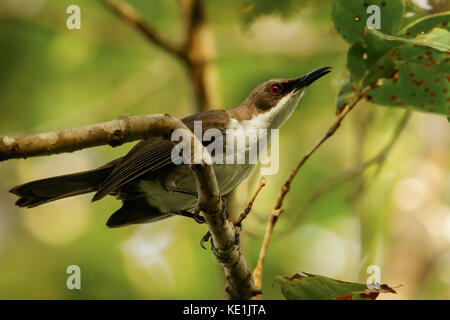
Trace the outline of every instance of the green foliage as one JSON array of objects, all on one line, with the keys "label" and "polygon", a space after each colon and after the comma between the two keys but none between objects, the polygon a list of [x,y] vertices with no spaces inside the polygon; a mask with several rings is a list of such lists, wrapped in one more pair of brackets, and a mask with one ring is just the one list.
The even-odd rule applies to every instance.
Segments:
[{"label": "green foliage", "polygon": [[373,0],[369,1],[365,0],[354,0],[350,1],[346,0],[334,0],[332,4],[332,18],[337,30],[346,41],[352,44],[358,41],[363,41],[364,35],[364,30],[366,30],[367,12],[366,14],[367,8],[371,5],[377,5],[380,7],[382,20],[381,31],[386,34],[394,34],[397,30],[401,22],[401,18],[403,13],[403,4],[402,0],[389,0],[385,1],[377,0]]},{"label": "green foliage", "polygon": [[273,15],[271,14],[279,15],[284,18],[290,17],[299,10],[306,7],[316,6],[317,7],[322,7],[328,3],[328,0],[304,0],[300,1],[294,0],[283,0],[279,1],[265,0],[243,0],[242,2],[245,8],[244,20],[246,24],[250,24],[258,17],[264,15]]},{"label": "green foliage", "polygon": [[447,30],[439,28],[433,28],[430,32],[426,34],[422,34],[418,35],[416,39],[410,39],[387,35],[380,32],[376,30],[372,30],[373,33],[380,38],[387,40],[394,41],[404,42],[408,44],[411,44],[419,46],[423,46],[433,48],[440,51],[450,51],[450,38]]},{"label": "green foliage", "polygon": [[[380,1],[376,0],[366,1],[356,1],[334,0],[332,8],[333,21],[340,35],[351,44],[347,57],[347,67],[350,73],[349,78],[341,89],[337,101],[337,108],[340,109],[354,99],[355,95],[364,93],[368,100],[381,105],[408,108],[424,112],[431,112],[446,115],[450,115],[450,66],[449,62],[450,40],[449,24],[450,20],[450,12],[432,15],[418,19],[401,29],[403,14],[403,4],[401,0]],[[366,12],[366,7],[375,4],[381,8],[381,30],[367,29],[366,22],[369,16]]]},{"label": "green foliage", "polygon": [[395,291],[386,285],[381,285],[380,288],[369,289],[366,284],[346,282],[318,275],[304,273],[304,275],[297,274],[292,277],[285,277],[277,276],[273,282],[280,284],[282,293],[287,300],[375,300],[380,293],[396,293]]}]

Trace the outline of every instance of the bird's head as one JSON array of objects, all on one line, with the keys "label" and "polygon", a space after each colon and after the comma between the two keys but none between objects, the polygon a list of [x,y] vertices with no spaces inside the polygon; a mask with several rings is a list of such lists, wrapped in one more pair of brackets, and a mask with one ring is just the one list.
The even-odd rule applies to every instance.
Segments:
[{"label": "bird's head", "polygon": [[311,84],[331,71],[331,67],[322,67],[298,78],[288,79],[275,79],[269,80],[261,84],[253,90],[241,106],[247,108],[252,114],[252,120],[261,122],[261,127],[274,128],[279,128],[290,116],[295,109],[305,89]]}]

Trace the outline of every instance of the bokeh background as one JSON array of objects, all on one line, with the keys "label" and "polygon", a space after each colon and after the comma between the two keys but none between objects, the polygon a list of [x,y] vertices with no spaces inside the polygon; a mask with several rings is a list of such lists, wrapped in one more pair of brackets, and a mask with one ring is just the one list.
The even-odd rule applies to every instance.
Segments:
[{"label": "bokeh background", "polygon": [[[398,288],[398,295],[382,294],[381,299],[450,299],[450,126],[445,117],[415,112],[378,172],[375,165],[359,176],[346,179],[316,199],[310,199],[328,178],[354,167],[378,153],[389,140],[404,110],[387,108],[363,102],[354,110],[334,137],[310,159],[293,183],[268,252],[263,277],[264,299],[281,299],[280,289],[271,282],[276,275],[291,275],[303,271],[324,275],[343,280],[366,282],[368,265],[380,266],[382,282]],[[132,143],[117,148],[101,147],[55,156],[8,161],[0,163],[0,299],[223,299],[223,272],[210,252],[201,249],[198,243],[206,228],[180,216],[159,223],[111,230],[105,227],[106,220],[121,204],[112,197],[90,204],[90,195],[62,200],[30,210],[14,207],[15,197],[7,192],[11,187],[35,179],[93,168],[124,154],[132,147]],[[184,66],[176,59],[147,41],[142,35],[119,19],[96,0],[1,0],[0,8],[0,135],[22,135],[107,121],[123,114],[169,113],[180,118],[194,112],[194,97]],[[258,83],[274,77],[294,77],[325,65],[334,66],[334,72],[316,83],[308,90],[296,111],[280,132],[280,171],[269,178],[244,226],[242,245],[250,265],[255,265],[267,220],[280,188],[290,169],[327,129],[334,120],[336,94],[345,70],[347,45],[336,32],[330,18],[330,1],[305,1],[301,7],[283,8],[283,2],[273,2],[272,15],[256,14],[244,0],[207,2],[208,23],[212,33],[221,109],[238,105]],[[155,0],[130,1],[139,13],[165,36],[174,41],[180,39],[182,24],[177,1]],[[235,204],[239,211],[244,208],[260,178],[257,170],[235,193]],[[68,30],[66,9],[71,3],[81,6],[82,30]],[[66,268],[73,264],[81,266],[82,290],[68,290]],[[449,7],[447,1],[435,1],[441,10]],[[427,1],[416,1],[425,9],[433,10]]]}]

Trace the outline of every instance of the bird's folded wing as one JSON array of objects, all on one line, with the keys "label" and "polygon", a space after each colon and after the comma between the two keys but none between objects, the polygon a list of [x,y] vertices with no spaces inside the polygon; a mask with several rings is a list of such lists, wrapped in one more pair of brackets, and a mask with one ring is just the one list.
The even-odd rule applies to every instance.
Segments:
[{"label": "bird's folded wing", "polygon": [[146,173],[158,170],[172,163],[171,154],[174,144],[169,141],[157,138],[151,138],[140,142],[134,147],[130,151],[114,169],[106,179],[99,187],[97,192],[91,201],[97,201],[127,183]]}]

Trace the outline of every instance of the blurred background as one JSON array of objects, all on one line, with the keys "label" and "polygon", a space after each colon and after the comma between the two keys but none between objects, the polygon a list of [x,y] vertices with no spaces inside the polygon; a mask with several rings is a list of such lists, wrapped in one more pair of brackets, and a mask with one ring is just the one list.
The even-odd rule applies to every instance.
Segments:
[{"label": "blurred background", "polygon": [[[407,124],[398,127],[406,111],[378,106],[363,102],[350,114],[334,137],[310,159],[293,182],[267,254],[263,278],[264,299],[282,299],[282,295],[272,281],[276,275],[291,275],[303,271],[349,281],[366,282],[368,265],[378,265],[381,270],[381,281],[397,288],[398,295],[382,294],[381,299],[450,299],[450,126],[445,117],[414,112]],[[200,248],[199,242],[206,228],[179,216],[156,224],[107,229],[104,222],[121,204],[112,197],[90,204],[90,195],[62,200],[29,210],[14,207],[15,197],[7,192],[11,187],[31,180],[94,168],[126,153],[133,143],[115,148],[105,146],[69,154],[2,162],[0,166],[0,299],[220,299],[225,298],[223,272],[211,253]],[[22,135],[109,121],[123,114],[168,113],[180,118],[198,111],[191,81],[184,64],[155,45],[96,0],[1,0],[0,8],[0,135]],[[272,1],[272,6],[262,15],[254,6],[257,1],[207,1],[206,9],[215,84],[217,109],[237,106],[257,84],[274,77],[296,77],[322,66],[334,66],[334,72],[316,83],[306,93],[296,111],[280,132],[280,169],[277,175],[270,176],[243,228],[242,246],[251,268],[255,266],[266,223],[281,186],[291,169],[334,121],[336,94],[345,72],[347,45],[336,32],[330,18],[330,1],[306,1],[299,7]],[[176,43],[183,38],[183,21],[177,0],[136,0],[129,3],[163,36]],[[258,169],[235,193],[234,214],[240,214],[260,180]],[[71,3],[81,7],[81,30],[68,30],[66,9]],[[81,267],[81,290],[68,290],[66,268],[74,264]],[[415,1],[425,10],[448,10],[448,1]],[[391,141],[396,141],[382,159],[365,169],[364,163],[378,154]],[[402,129],[399,137],[395,136],[396,127]]]}]

